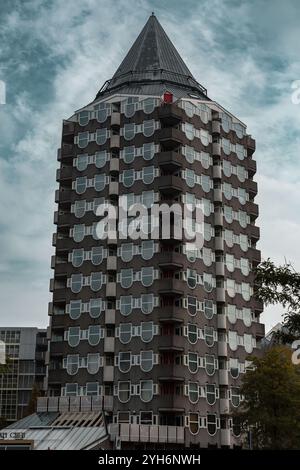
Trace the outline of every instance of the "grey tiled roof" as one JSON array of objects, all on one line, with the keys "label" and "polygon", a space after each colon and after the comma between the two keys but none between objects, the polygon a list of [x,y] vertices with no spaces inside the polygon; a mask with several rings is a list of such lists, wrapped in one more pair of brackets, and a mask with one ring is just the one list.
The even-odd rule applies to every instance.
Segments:
[{"label": "grey tiled roof", "polygon": [[158,83],[168,85],[174,85],[191,92],[198,92],[202,99],[207,99],[206,95],[206,91],[195,79],[163,29],[155,16],[151,15],[141,32],[112,78],[112,79],[105,83],[97,95],[97,98],[102,95],[106,96],[113,91],[125,93],[124,89],[152,83]]}]

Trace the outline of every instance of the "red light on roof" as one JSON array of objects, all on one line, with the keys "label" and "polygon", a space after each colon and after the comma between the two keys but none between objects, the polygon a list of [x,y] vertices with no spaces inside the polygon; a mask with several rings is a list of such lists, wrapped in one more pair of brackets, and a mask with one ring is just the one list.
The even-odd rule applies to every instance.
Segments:
[{"label": "red light on roof", "polygon": [[173,94],[169,92],[165,92],[163,95],[163,99],[164,103],[172,103],[173,101]]}]

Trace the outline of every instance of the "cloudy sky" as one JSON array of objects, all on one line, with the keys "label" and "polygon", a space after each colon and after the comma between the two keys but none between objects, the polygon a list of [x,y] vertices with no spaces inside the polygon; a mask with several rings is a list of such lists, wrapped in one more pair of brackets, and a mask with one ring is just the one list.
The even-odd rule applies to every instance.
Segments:
[{"label": "cloudy sky", "polygon": [[[243,0],[186,0],[186,2],[170,0],[33,0],[0,0],[0,80],[5,82],[7,91],[6,104],[0,104],[0,326],[47,326],[47,306],[49,299],[50,258],[53,253],[51,238],[55,229],[53,222],[56,161],[56,150],[60,145],[61,123],[77,109],[92,101],[104,81],[111,77],[153,10],[196,78],[208,89],[209,96],[246,122],[250,133],[256,138],[260,212],[258,223],[261,228],[260,248],[264,259],[270,257],[276,262],[291,261],[296,270],[300,270],[299,234],[300,230],[300,166],[299,161],[300,139],[300,105],[292,103],[293,83],[300,79],[299,36],[300,1],[296,0]],[[280,320],[281,308],[267,308],[263,318],[267,329]]]}]

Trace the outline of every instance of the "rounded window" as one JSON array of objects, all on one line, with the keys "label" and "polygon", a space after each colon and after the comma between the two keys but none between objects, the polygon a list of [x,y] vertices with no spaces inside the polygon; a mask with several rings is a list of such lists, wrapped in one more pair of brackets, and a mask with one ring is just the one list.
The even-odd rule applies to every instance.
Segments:
[{"label": "rounded window", "polygon": [[208,347],[212,347],[214,343],[214,331],[213,327],[211,327],[205,326],[204,330],[204,334],[205,342],[206,343]]},{"label": "rounded window", "polygon": [[76,200],[74,206],[74,213],[75,217],[80,218],[84,216],[85,214],[86,201],[84,200]]},{"label": "rounded window", "polygon": [[194,128],[192,124],[186,123],[184,125],[184,131],[187,138],[187,139],[192,140],[194,139]]},{"label": "rounded window", "polygon": [[71,289],[73,293],[78,293],[81,291],[82,285],[82,274],[73,274],[71,277]]},{"label": "rounded window", "polygon": [[88,154],[80,154],[82,155],[77,155],[76,167],[78,171],[83,171],[87,168],[88,164]]},{"label": "rounded window", "polygon": [[188,330],[188,341],[192,344],[196,344],[198,337],[197,325],[193,324],[188,324],[187,328]]},{"label": "rounded window", "polygon": [[247,224],[247,216],[246,212],[242,211],[239,211],[239,222],[242,228],[246,228]]},{"label": "rounded window", "polygon": [[152,341],[154,335],[153,326],[153,322],[142,322],[141,325],[141,340],[146,343]]},{"label": "rounded window", "polygon": [[78,147],[80,148],[84,148],[88,145],[89,141],[89,133],[87,132],[81,132],[83,133],[78,133]]},{"label": "rounded window", "polygon": [[100,123],[104,123],[107,118],[107,110],[106,105],[105,103],[101,103],[98,105],[97,116],[97,121]]},{"label": "rounded window", "polygon": [[196,353],[188,353],[188,367],[190,372],[192,373],[196,373],[198,369],[198,357]]},{"label": "rounded window", "polygon": [[232,223],[233,219],[232,208],[228,206],[225,206],[224,209],[224,216],[227,223]]},{"label": "rounded window", "polygon": [[127,403],[130,399],[131,383],[129,382],[119,382],[118,385],[118,397],[120,402],[123,403]]},{"label": "rounded window", "polygon": [[67,372],[69,375],[73,375],[77,374],[79,367],[79,355],[69,355],[67,358]]},{"label": "rounded window", "polygon": [[145,137],[149,137],[152,136],[155,130],[155,122],[154,120],[150,120],[148,121],[144,121],[143,126],[143,133]]},{"label": "rounded window", "polygon": [[216,392],[215,385],[211,384],[207,384],[206,387],[206,398],[209,405],[214,405],[216,401]]},{"label": "rounded window", "polygon": [[95,291],[99,291],[101,289],[102,285],[102,273],[100,272],[101,273],[95,272],[97,273],[91,273],[91,290]]},{"label": "rounded window", "polygon": [[149,260],[153,257],[154,253],[154,240],[145,240],[147,241],[143,241],[141,247],[142,247],[141,251],[141,255],[144,260]]},{"label": "rounded window", "polygon": [[191,381],[188,385],[189,397],[190,402],[193,403],[197,403],[199,399],[199,387],[197,383],[192,383]]},{"label": "rounded window", "polygon": [[99,265],[102,263],[103,259],[103,247],[101,246],[97,247],[92,247],[91,254],[91,260],[93,265]]},{"label": "rounded window", "polygon": [[240,182],[244,182],[246,178],[246,172],[245,168],[239,165],[237,167],[237,176]]},{"label": "rounded window", "polygon": [[119,355],[119,370],[124,373],[128,372],[130,370],[131,366],[131,352],[120,352]]},{"label": "rounded window", "polygon": [[193,289],[196,287],[197,281],[197,274],[196,270],[193,270],[189,268],[187,270],[187,283],[190,288]]},{"label": "rounded window", "polygon": [[237,156],[239,160],[243,160],[244,158],[244,147],[242,145],[238,144],[236,144],[235,149]]},{"label": "rounded window", "polygon": [[230,131],[231,127],[231,119],[228,115],[224,114],[223,113],[221,122],[223,130],[227,133]]},{"label": "rounded window", "polygon": [[184,147],[185,151],[185,156],[188,163],[193,164],[195,160],[195,150],[194,148],[189,146],[186,146]]},{"label": "rounded window", "polygon": [[205,175],[202,175],[201,178],[201,182],[203,191],[207,193],[210,191],[211,187],[210,179],[209,176]]},{"label": "rounded window", "polygon": [[126,316],[132,313],[132,296],[121,296],[120,299],[120,311],[122,315]]},{"label": "rounded window", "polygon": [[251,310],[247,308],[243,308],[243,321],[245,325],[245,326],[250,327],[252,322]]},{"label": "rounded window", "polygon": [[106,151],[102,151],[100,152],[96,152],[95,155],[95,165],[97,168],[101,168],[105,166],[107,159],[107,155]]},{"label": "rounded window", "polygon": [[148,98],[144,100],[143,100],[142,104],[143,110],[145,114],[151,114],[154,110],[155,106],[155,102],[154,98]]},{"label": "rounded window", "polygon": [[96,143],[99,145],[104,145],[107,139],[107,129],[97,129],[96,132]]},{"label": "rounded window", "polygon": [[208,375],[212,376],[215,372],[215,360],[214,356],[206,355],[205,358],[205,367],[207,375]]},{"label": "rounded window", "polygon": [[141,297],[141,309],[144,314],[149,314],[153,311],[154,305],[154,295],[152,294],[143,294]]},{"label": "rounded window", "polygon": [[204,314],[207,319],[212,319],[214,314],[213,301],[211,300],[206,300],[208,299],[204,300]]},{"label": "rounded window", "polygon": [[204,273],[203,277],[204,287],[205,291],[209,293],[212,291],[213,287],[213,279],[211,274],[205,273]]},{"label": "rounded window", "polygon": [[230,373],[232,377],[232,378],[236,379],[239,375],[239,372],[238,359],[232,358],[230,358],[230,363],[229,361],[230,367]]},{"label": "rounded window", "polygon": [[71,319],[74,320],[78,319],[81,315],[81,300],[71,300],[70,303],[70,312],[69,314]]},{"label": "rounded window", "polygon": [[240,400],[239,389],[237,388],[232,388],[231,391],[231,402],[232,406],[237,407],[240,405]]},{"label": "rounded window", "polygon": [[153,183],[154,179],[154,166],[150,166],[148,167],[144,167],[143,170],[143,183],[145,184],[149,184]]},{"label": "rounded window", "polygon": [[148,287],[152,285],[154,280],[154,268],[152,267],[143,267],[141,271],[141,280],[142,284],[144,287]]},{"label": "rounded window", "polygon": [[85,177],[80,177],[76,178],[75,186],[75,190],[77,194],[83,194],[86,190],[87,182],[87,178]]},{"label": "rounded window", "polygon": [[231,145],[229,140],[223,138],[222,140],[222,144],[223,152],[227,155],[229,155],[231,151]]},{"label": "rounded window", "polygon": [[225,176],[230,177],[231,175],[231,165],[230,161],[224,160],[223,161],[223,172]]},{"label": "rounded window", "polygon": [[100,357],[98,353],[96,354],[88,354],[87,361],[87,370],[89,374],[95,374],[98,372],[100,365]]},{"label": "rounded window", "polygon": [[237,318],[236,317],[236,309],[235,305],[228,304],[227,307],[227,316],[230,323],[235,324]]},{"label": "rounded window", "polygon": [[121,286],[124,288],[128,288],[132,286],[133,280],[133,270],[131,269],[122,269],[121,272]]},{"label": "rounded window", "polygon": [[83,111],[79,113],[79,125],[82,126],[86,126],[84,125],[88,124],[89,120],[89,111]]},{"label": "rounded window", "polygon": [[138,103],[138,98],[135,98],[131,97],[133,98],[128,98],[127,102],[125,106],[124,113],[127,118],[128,116],[128,118],[133,116],[135,112],[136,108],[136,104]]},{"label": "rounded window", "polygon": [[199,414],[197,413],[189,413],[189,427],[191,434],[197,434],[199,431]]},{"label": "rounded window", "polygon": [[142,351],[140,352],[140,356],[141,370],[144,372],[148,372],[152,370],[154,361],[153,355],[153,351]]},{"label": "rounded window", "polygon": [[121,247],[121,258],[123,262],[130,262],[133,258],[133,244],[131,243],[123,243]]},{"label": "rounded window", "polygon": [[207,415],[207,428],[208,434],[210,434],[212,436],[216,434],[217,428],[217,420],[216,415]]},{"label": "rounded window", "polygon": [[152,143],[147,143],[143,145],[143,156],[144,160],[148,161],[153,159],[155,152],[155,145]]},{"label": "rounded window", "polygon": [[95,346],[100,342],[101,332],[101,327],[98,325],[90,325],[88,331],[88,341],[91,346]]},{"label": "rounded window", "polygon": [[94,178],[94,186],[96,191],[102,191],[104,189],[106,181],[106,175],[104,174],[96,174]]},{"label": "rounded window", "polygon": [[135,124],[133,123],[128,123],[124,125],[124,136],[125,140],[130,140],[134,138],[135,132]]},{"label": "rounded window", "polygon": [[237,332],[233,331],[228,331],[228,340],[229,346],[232,351],[236,351],[238,346],[237,341]]},{"label": "rounded window", "polygon": [[68,331],[68,344],[72,347],[77,347],[80,341],[80,327],[76,327],[78,326],[74,327],[70,327]]},{"label": "rounded window", "polygon": [[102,302],[101,304],[101,299],[91,299],[90,302],[89,311],[91,319],[92,318],[97,318],[100,316],[101,312]]},{"label": "rounded window", "polygon": [[194,170],[186,169],[186,184],[191,188],[193,188],[195,185],[195,174]]},{"label": "rounded window", "polygon": [[120,323],[119,330],[119,338],[120,342],[124,344],[128,344],[131,340],[132,336],[132,324],[130,323]]},{"label": "rounded window", "polygon": [[149,402],[152,400],[153,396],[153,381],[151,380],[147,381],[141,381],[140,384],[140,397],[143,402]]},{"label": "rounded window", "polygon": [[197,299],[196,297],[188,296],[187,299],[187,309],[189,314],[193,316],[196,315],[197,311]]},{"label": "rounded window", "polygon": [[135,177],[135,173],[134,169],[123,170],[123,185],[128,188],[132,186],[134,183]]},{"label": "rounded window", "polygon": [[74,249],[72,255],[72,265],[75,267],[79,267],[82,265],[84,258],[84,250],[83,248],[81,249]]},{"label": "rounded window", "polygon": [[205,146],[207,146],[209,143],[209,136],[208,131],[207,131],[203,129],[201,129],[200,132],[200,137],[201,143]]},{"label": "rounded window", "polygon": [[132,163],[134,161],[135,157],[135,147],[133,146],[127,146],[129,147],[124,147],[123,154],[123,158],[125,163],[128,164]]},{"label": "rounded window", "polygon": [[228,271],[230,272],[234,272],[235,263],[234,260],[234,256],[230,254],[226,254],[226,266]]}]

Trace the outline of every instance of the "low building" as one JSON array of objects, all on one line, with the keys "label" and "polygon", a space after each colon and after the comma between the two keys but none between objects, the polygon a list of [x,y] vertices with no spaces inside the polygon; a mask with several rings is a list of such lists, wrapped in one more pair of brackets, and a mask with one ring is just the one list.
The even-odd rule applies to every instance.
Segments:
[{"label": "low building", "polygon": [[6,423],[9,424],[24,417],[31,412],[29,405],[33,397],[33,388],[36,395],[42,393],[45,374],[46,373],[45,362],[45,355],[47,348],[46,330],[30,327],[4,327],[0,329],[0,343],[5,345],[5,352],[8,369],[4,373],[0,374],[0,418],[2,424]]}]

